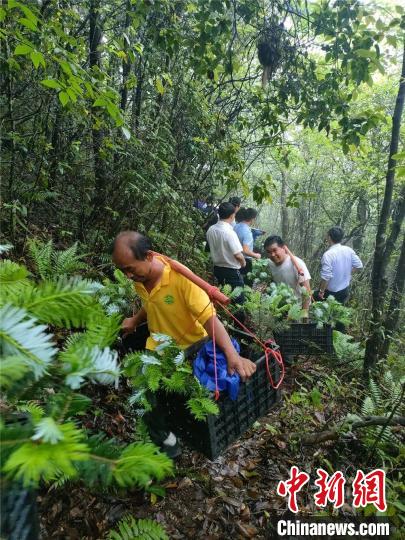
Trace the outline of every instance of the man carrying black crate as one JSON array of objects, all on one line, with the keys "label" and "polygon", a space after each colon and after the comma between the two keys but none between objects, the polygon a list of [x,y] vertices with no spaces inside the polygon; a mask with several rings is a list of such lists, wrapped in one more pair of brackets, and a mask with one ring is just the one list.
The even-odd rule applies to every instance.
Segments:
[{"label": "man carrying black crate", "polygon": [[[186,348],[206,337],[215,335],[215,341],[225,354],[229,373],[238,373],[243,380],[250,377],[256,370],[255,364],[237,353],[226,330],[217,317],[211,301],[206,292],[179,272],[173,269],[165,258],[153,252],[151,242],[146,236],[134,231],[124,231],[116,237],[113,247],[113,262],[127,277],[135,282],[135,288],[142,301],[142,308],[132,317],[125,319],[122,326],[124,335],[134,332],[139,324],[147,321],[150,333],[170,335],[181,348]],[[166,437],[151,437],[171,456],[177,444],[175,435],[168,430]],[[146,343],[146,349],[154,350],[158,344],[150,335]],[[162,429],[151,429],[156,432],[162,433]],[[160,425],[162,419],[157,419]]]}]

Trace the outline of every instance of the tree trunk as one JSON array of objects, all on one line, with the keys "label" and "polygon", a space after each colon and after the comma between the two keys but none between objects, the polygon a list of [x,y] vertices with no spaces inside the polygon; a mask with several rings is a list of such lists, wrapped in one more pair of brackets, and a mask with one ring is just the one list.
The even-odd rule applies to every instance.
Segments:
[{"label": "tree trunk", "polygon": [[287,198],[287,181],[285,172],[281,170],[281,197],[280,201],[281,207],[281,231],[283,240],[287,242],[288,240],[289,225],[288,214],[288,210],[286,206]]},{"label": "tree trunk", "polygon": [[368,207],[366,195],[366,191],[364,189],[359,195],[357,206],[357,214],[358,228],[353,239],[353,247],[356,252],[360,253],[362,249],[364,237],[364,233],[367,221],[368,215]]},{"label": "tree trunk", "polygon": [[404,291],[405,279],[405,237],[404,235],[402,246],[394,279],[392,286],[391,295],[388,311],[384,324],[385,332],[385,338],[381,353],[384,358],[388,355],[391,339],[398,326],[402,297]]},{"label": "tree trunk", "polygon": [[[104,139],[104,133],[100,124],[98,125],[97,118],[99,113],[95,107],[92,110],[93,119],[92,134],[92,144],[94,168],[94,190],[90,207],[90,214],[86,219],[94,225],[97,216],[104,216],[103,208],[105,204],[106,196],[107,175],[104,160],[101,154],[101,151]],[[101,54],[99,48],[102,36],[99,11],[101,4],[100,0],[90,0],[89,19],[89,24],[90,28],[89,35],[89,59],[90,69],[100,68],[101,64]],[[86,223],[81,223],[81,236],[84,237]]]},{"label": "tree trunk", "polygon": [[387,250],[387,242],[386,238],[388,221],[390,214],[394,186],[396,161],[392,156],[397,153],[401,122],[401,118],[404,105],[405,91],[405,41],[404,43],[403,62],[399,87],[392,119],[392,129],[385,189],[383,202],[378,225],[374,254],[374,258],[371,281],[372,297],[372,308],[371,335],[367,341],[364,368],[367,372],[374,367],[378,359],[383,342],[382,321],[387,282],[386,275],[386,270],[388,262],[387,258],[391,255],[393,249]]},{"label": "tree trunk", "polygon": [[[121,96],[120,108],[124,111],[126,110],[128,95],[127,81],[131,68],[131,63],[128,57],[128,43],[126,39],[124,41],[124,51],[126,55],[122,62],[122,82],[120,94]],[[130,22],[129,12],[131,7],[131,3],[130,0],[127,0],[125,9],[126,9],[125,21],[124,25],[123,32],[127,33]]]}]

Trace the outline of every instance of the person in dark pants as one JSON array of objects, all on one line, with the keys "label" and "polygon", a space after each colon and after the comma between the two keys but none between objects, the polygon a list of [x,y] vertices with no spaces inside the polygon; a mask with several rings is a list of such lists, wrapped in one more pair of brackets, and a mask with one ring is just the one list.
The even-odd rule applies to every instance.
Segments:
[{"label": "person in dark pants", "polygon": [[[214,266],[214,276],[220,285],[229,284],[233,289],[239,286],[244,287],[244,282],[240,270],[246,265],[242,252],[242,247],[232,225],[235,218],[235,207],[232,203],[226,202],[220,205],[218,209],[219,221],[210,227],[207,233],[207,240],[209,244],[211,256]],[[237,299],[239,304],[244,299]]]},{"label": "person in dark pants", "polygon": [[[238,373],[244,381],[256,371],[255,363],[239,355],[221,321],[217,318],[215,310],[207,293],[181,273],[172,268],[167,260],[162,256],[153,252],[150,239],[135,231],[124,231],[115,238],[113,249],[113,262],[128,278],[134,281],[135,288],[142,301],[142,307],[134,316],[124,319],[122,326],[123,335],[132,334],[142,323],[147,322],[150,333],[146,340],[146,349],[153,350],[159,345],[154,338],[155,334],[163,334],[171,336],[179,348],[186,349],[209,336],[215,335],[215,343],[225,353],[229,374]],[[168,455],[173,456],[177,454],[177,442],[175,434],[171,432],[168,425],[163,430],[160,411],[154,415],[147,417],[152,440],[162,448]]]},{"label": "person in dark pants", "polygon": [[[333,295],[336,300],[342,304],[346,304],[349,297],[349,288],[353,272],[357,271],[363,268],[362,262],[358,256],[352,248],[341,244],[344,235],[343,228],[335,226],[328,230],[327,239],[330,247],[323,255],[321,261],[321,281],[319,291],[316,293],[315,298],[321,300]],[[342,332],[346,332],[343,324],[337,322],[336,329]]]}]

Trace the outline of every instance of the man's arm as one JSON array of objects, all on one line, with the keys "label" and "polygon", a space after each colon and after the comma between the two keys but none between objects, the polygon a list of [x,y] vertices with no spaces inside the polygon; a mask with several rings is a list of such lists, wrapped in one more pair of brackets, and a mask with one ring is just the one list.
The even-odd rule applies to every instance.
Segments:
[{"label": "man's arm", "polygon": [[122,323],[121,327],[124,337],[129,334],[134,332],[137,326],[143,322],[147,321],[147,314],[145,309],[142,307],[133,317],[125,318]]},{"label": "man's arm", "polygon": [[246,266],[246,261],[244,257],[241,252],[234,254],[235,259],[240,263],[242,268]]},{"label": "man's arm", "polygon": [[204,325],[204,327],[208,334],[212,340],[213,334],[213,325],[214,323],[215,337],[215,342],[222,350],[226,356],[228,367],[228,373],[232,374],[236,372],[241,376],[242,380],[245,380],[251,376],[256,370],[256,365],[249,360],[240,356],[235,349],[227,332],[220,320],[215,316],[208,319]]},{"label": "man's arm", "polygon": [[302,295],[302,309],[306,311],[306,314],[304,314],[304,317],[308,318],[308,312],[310,304],[310,296],[309,291],[311,290],[310,287],[310,283],[309,279],[305,281],[301,284],[300,285],[301,287],[305,287],[305,291]]},{"label": "man's arm", "polygon": [[248,256],[253,258],[260,259],[261,257],[262,256],[258,253],[256,253],[251,250],[250,249],[248,245],[244,244],[243,245],[243,252]]},{"label": "man's arm", "polygon": [[353,273],[362,269],[363,269],[363,264],[361,260],[358,256],[353,250],[351,255],[352,269],[352,273]]},{"label": "man's arm", "polygon": [[329,280],[321,279],[319,291],[319,297],[322,298],[323,298],[325,291],[329,282]]},{"label": "man's arm", "polygon": [[333,276],[333,271],[332,264],[328,256],[328,251],[322,256],[321,263],[321,273],[320,271],[321,279],[319,294],[320,298],[323,298],[324,294],[329,282]]}]

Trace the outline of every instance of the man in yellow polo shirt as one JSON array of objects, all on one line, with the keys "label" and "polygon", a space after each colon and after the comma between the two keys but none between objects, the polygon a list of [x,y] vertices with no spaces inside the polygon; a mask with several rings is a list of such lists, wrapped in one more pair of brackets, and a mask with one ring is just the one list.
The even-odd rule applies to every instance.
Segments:
[{"label": "man in yellow polo shirt", "polygon": [[[230,375],[237,372],[243,380],[251,376],[256,370],[255,364],[247,359],[240,357],[234,347],[224,327],[217,317],[211,302],[205,291],[176,271],[160,256],[154,255],[150,240],[136,231],[127,231],[119,234],[114,241],[113,252],[113,260],[116,266],[124,272],[127,277],[135,282],[135,288],[142,300],[142,307],[133,317],[125,319],[122,326],[124,335],[132,333],[140,323],[147,321],[150,333],[161,333],[171,336],[181,347],[185,348],[197,342],[208,335],[212,338],[212,329],[215,328],[215,341],[225,354]],[[175,435],[171,430],[163,409],[159,405],[153,395],[149,397],[153,408],[142,416],[148,427],[151,438],[169,457],[176,458],[181,452]],[[145,347],[153,350],[157,344],[150,336]]]},{"label": "man in yellow polo shirt", "polygon": [[[115,238],[113,249],[113,260],[116,266],[124,272],[127,277],[135,282],[135,288],[142,300],[143,307],[132,317],[125,319],[122,327],[125,335],[134,332],[139,324],[147,320],[150,332],[170,335],[181,347],[186,348],[208,335],[212,338],[212,329],[214,324],[216,344],[223,350],[227,360],[229,374],[238,373],[244,381],[256,371],[256,365],[248,359],[240,357],[233,346],[229,336],[218,318],[207,294],[188,279],[171,268],[164,259],[153,254],[150,240],[146,236],[134,231],[124,231]],[[153,350],[158,344],[149,336],[146,347]]]}]

